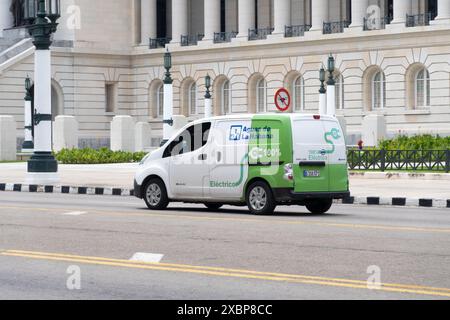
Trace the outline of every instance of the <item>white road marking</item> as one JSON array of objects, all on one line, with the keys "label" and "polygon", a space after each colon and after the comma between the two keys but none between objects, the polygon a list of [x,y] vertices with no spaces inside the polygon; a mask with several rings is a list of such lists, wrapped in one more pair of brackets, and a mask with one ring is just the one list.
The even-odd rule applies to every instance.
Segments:
[{"label": "white road marking", "polygon": [[136,253],[128,260],[133,261],[149,263],[159,263],[162,259],[164,256],[163,254],[159,254],[145,253],[140,252]]},{"label": "white road marking", "polygon": [[72,211],[74,212],[69,212],[63,213],[63,215],[76,216],[78,216],[83,215],[88,213],[89,212],[81,211]]}]

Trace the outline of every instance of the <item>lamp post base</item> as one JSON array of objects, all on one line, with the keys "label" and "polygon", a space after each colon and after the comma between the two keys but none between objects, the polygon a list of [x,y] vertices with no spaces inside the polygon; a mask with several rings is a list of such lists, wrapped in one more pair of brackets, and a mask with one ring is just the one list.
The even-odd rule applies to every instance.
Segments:
[{"label": "lamp post base", "polygon": [[30,185],[52,185],[56,184],[60,182],[59,174],[55,172],[56,173],[32,173],[28,172],[26,178],[26,183]]},{"label": "lamp post base", "polygon": [[34,145],[32,141],[24,141],[24,143],[22,145],[22,152],[25,153],[33,153],[34,149]]},{"label": "lamp post base", "polygon": [[58,164],[56,160],[51,152],[34,152],[32,156],[28,162],[28,173],[57,173],[58,169]]}]

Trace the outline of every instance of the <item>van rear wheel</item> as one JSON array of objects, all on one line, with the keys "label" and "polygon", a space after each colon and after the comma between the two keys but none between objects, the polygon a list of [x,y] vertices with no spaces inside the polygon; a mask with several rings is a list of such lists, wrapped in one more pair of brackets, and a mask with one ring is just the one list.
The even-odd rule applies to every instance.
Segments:
[{"label": "van rear wheel", "polygon": [[144,190],[144,200],[148,208],[152,210],[163,210],[167,208],[169,201],[166,188],[163,182],[159,179],[151,179],[147,184]]},{"label": "van rear wheel", "polygon": [[264,215],[273,214],[276,207],[276,203],[271,190],[267,183],[260,181],[258,181],[251,184],[247,190],[246,197],[246,202],[249,209],[252,214],[259,215]]},{"label": "van rear wheel", "polygon": [[333,199],[314,199],[316,200],[312,200],[306,204],[306,208],[313,214],[323,214],[329,211],[333,203]]}]

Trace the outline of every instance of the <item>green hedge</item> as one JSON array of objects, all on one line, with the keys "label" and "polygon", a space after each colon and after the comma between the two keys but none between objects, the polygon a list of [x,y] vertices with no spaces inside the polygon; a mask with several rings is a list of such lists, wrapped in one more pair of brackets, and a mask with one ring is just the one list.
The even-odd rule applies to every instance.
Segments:
[{"label": "green hedge", "polygon": [[120,163],[125,163],[140,162],[147,153],[145,152],[136,152],[136,153],[120,151],[112,151],[107,148],[102,148],[98,150],[93,149],[89,148],[83,149],[64,149],[59,152],[54,154],[56,158],[60,163],[67,164],[97,164]]},{"label": "green hedge", "polygon": [[418,135],[409,137],[402,135],[390,140],[386,140],[381,142],[378,149],[391,150],[446,150],[450,149],[450,137],[445,137],[435,136],[427,134],[428,135]]}]

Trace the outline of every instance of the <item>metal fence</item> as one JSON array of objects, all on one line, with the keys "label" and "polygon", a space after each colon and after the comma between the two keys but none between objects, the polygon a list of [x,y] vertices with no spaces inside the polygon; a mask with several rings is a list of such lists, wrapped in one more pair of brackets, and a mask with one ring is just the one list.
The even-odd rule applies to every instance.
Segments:
[{"label": "metal fence", "polygon": [[182,35],[181,38],[181,46],[194,46],[198,44],[198,41],[200,41],[204,38],[204,34],[199,34],[195,35]]},{"label": "metal fence", "polygon": [[363,29],[364,31],[377,30],[381,30],[386,28],[386,25],[390,24],[392,20],[392,18],[388,16],[380,18],[368,18],[364,17],[364,22]]},{"label": "metal fence", "polygon": [[285,37],[299,37],[304,36],[304,34],[305,32],[310,30],[311,26],[312,25],[294,25],[290,26],[285,26]]},{"label": "metal fence", "polygon": [[165,48],[165,45],[171,42],[171,38],[150,38],[149,41],[149,48],[152,49],[161,48]]},{"label": "metal fence", "polygon": [[378,171],[399,170],[422,171],[420,170],[442,172],[450,173],[450,150],[357,150],[351,149],[347,151],[349,170],[371,170]]},{"label": "metal fence", "polygon": [[327,34],[342,33],[344,32],[344,29],[349,27],[350,23],[349,21],[339,21],[337,22],[324,22],[323,25],[323,34]]},{"label": "metal fence", "polygon": [[426,26],[430,25],[430,21],[432,20],[432,14],[430,11],[429,13],[413,15],[407,15],[406,18],[406,27]]},{"label": "metal fence", "polygon": [[214,43],[224,43],[231,42],[231,40],[237,36],[238,32],[233,31],[231,32],[218,32],[214,33]]},{"label": "metal fence", "polygon": [[267,36],[271,34],[274,30],[274,28],[260,28],[258,29],[249,29],[248,34],[249,32],[248,39],[249,41],[256,40],[260,40],[267,39]]}]

